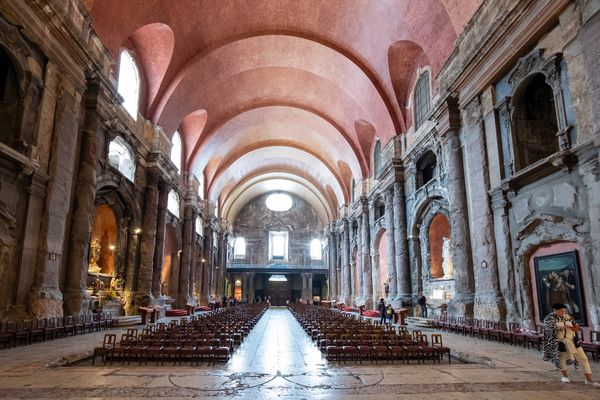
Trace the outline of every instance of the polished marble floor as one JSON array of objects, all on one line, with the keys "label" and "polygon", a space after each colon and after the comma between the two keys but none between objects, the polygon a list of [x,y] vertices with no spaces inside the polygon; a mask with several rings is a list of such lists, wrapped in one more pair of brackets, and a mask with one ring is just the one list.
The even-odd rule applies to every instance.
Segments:
[{"label": "polished marble floor", "polygon": [[[445,344],[453,348],[453,355],[473,362],[418,365],[365,364],[349,365],[327,362],[290,313],[284,308],[270,308],[235,353],[229,362],[214,366],[188,366],[120,365],[92,366],[89,359],[65,366],[66,362],[84,358],[89,355],[92,348],[101,343],[103,332],[0,351],[0,399],[191,399],[215,398],[232,399],[376,399],[380,400],[395,399],[545,399],[563,397],[570,400],[587,399],[600,399],[600,390],[583,385],[581,372],[572,372],[573,384],[561,384],[552,366],[540,360],[539,352],[447,334],[443,335]],[[593,361],[592,366],[596,376],[600,379],[600,364]]]}]

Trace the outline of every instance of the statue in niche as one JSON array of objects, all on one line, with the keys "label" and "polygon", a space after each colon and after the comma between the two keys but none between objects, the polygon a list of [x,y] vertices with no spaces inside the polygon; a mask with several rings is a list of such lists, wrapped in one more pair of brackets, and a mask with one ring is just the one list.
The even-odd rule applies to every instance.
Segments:
[{"label": "statue in niche", "polygon": [[160,282],[160,291],[162,296],[165,297],[168,295],[168,285],[165,279]]},{"label": "statue in niche", "polygon": [[98,278],[100,277],[96,277],[91,283],[92,291],[93,289],[92,296],[97,296],[100,290],[101,291],[104,287],[104,283]]},{"label": "statue in niche", "polygon": [[444,273],[443,278],[453,278],[453,265],[451,256],[450,245],[450,238],[443,237],[442,258],[442,268]]},{"label": "statue in niche", "polygon": [[94,237],[90,245],[90,255],[89,259],[88,272],[92,274],[97,274],[101,272],[101,268],[98,264],[99,256],[100,258],[101,245],[98,237]]}]

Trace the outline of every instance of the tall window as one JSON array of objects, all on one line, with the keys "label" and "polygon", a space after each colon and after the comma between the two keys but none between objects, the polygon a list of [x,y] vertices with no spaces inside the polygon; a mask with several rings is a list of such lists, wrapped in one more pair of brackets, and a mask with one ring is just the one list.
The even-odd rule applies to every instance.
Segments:
[{"label": "tall window", "polygon": [[234,247],[234,258],[237,259],[242,259],[246,257],[246,242],[245,238],[241,237],[237,237],[235,238]]},{"label": "tall window", "polygon": [[355,199],[356,183],[356,182],[354,178],[352,179],[351,188],[351,200],[353,203]]},{"label": "tall window", "polygon": [[125,50],[121,52],[119,66],[118,93],[124,98],[123,106],[134,119],[137,120],[137,116],[139,103],[140,85],[140,81],[138,69],[132,56],[128,51]]},{"label": "tall window", "polygon": [[269,251],[270,259],[277,260],[286,260],[288,253],[288,231],[270,231],[269,234]]},{"label": "tall window", "polygon": [[373,157],[374,167],[374,174],[376,175],[380,172],[381,168],[381,144],[380,140],[377,140],[375,145]]},{"label": "tall window", "polygon": [[179,197],[177,193],[173,190],[171,190],[168,195],[168,200],[167,207],[168,211],[172,213],[175,217],[179,218]]},{"label": "tall window", "polygon": [[131,181],[134,182],[135,166],[135,161],[132,149],[130,147],[124,140],[122,137],[118,136],[110,143],[108,157],[109,163],[116,168],[126,177]]},{"label": "tall window", "polygon": [[321,241],[317,238],[313,238],[310,244],[310,256],[311,260],[321,260],[322,258],[322,245]]},{"label": "tall window", "polygon": [[426,71],[421,74],[415,86],[414,95],[414,104],[415,126],[415,130],[419,128],[425,121],[429,111],[430,107],[429,71]]},{"label": "tall window", "polygon": [[172,140],[171,156],[171,160],[177,168],[178,173],[181,173],[182,153],[182,147],[181,138],[178,130],[176,130],[173,135]]},{"label": "tall window", "polygon": [[195,226],[195,230],[198,235],[202,236],[203,232],[203,226],[201,218],[198,216],[196,219]]}]

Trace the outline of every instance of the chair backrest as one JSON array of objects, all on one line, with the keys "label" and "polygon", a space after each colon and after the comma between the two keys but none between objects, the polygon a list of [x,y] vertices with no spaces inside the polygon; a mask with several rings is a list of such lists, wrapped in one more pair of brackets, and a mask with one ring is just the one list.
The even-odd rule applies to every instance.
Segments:
[{"label": "chair backrest", "polygon": [[443,345],[442,336],[441,334],[432,333],[431,336],[431,341],[432,345],[437,345],[441,346]]},{"label": "chair backrest", "polygon": [[590,342],[600,342],[600,331],[592,330],[590,332]]},{"label": "chair backrest", "polygon": [[116,334],[105,334],[103,342],[103,347],[105,348],[110,347],[114,347],[116,344]]},{"label": "chair backrest", "polygon": [[138,329],[136,328],[128,328],[126,334],[130,336],[134,339],[136,339],[138,334]]},{"label": "chair backrest", "polygon": [[419,334],[417,337],[417,342],[426,346],[427,346],[429,342],[427,336],[427,334]]}]

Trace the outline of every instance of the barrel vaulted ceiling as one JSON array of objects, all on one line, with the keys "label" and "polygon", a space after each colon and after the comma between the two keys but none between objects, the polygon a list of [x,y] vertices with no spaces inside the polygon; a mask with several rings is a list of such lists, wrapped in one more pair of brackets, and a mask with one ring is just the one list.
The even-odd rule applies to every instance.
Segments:
[{"label": "barrel vaulted ceiling", "polygon": [[373,174],[373,149],[377,139],[385,146],[394,136],[404,134],[412,123],[408,109],[410,94],[420,68],[429,68],[434,78],[452,51],[456,38],[483,0],[98,0],[82,0],[92,15],[93,26],[116,60],[124,47],[132,52],[142,75],[141,114],[170,134],[179,129],[183,143],[185,168],[204,180],[204,195],[219,206],[220,216],[233,220],[238,210],[253,197],[274,190],[284,190],[303,197],[314,206],[324,224],[337,217],[340,206],[350,202],[352,178],[358,182]]}]

